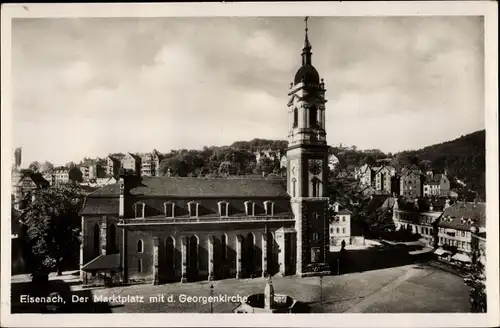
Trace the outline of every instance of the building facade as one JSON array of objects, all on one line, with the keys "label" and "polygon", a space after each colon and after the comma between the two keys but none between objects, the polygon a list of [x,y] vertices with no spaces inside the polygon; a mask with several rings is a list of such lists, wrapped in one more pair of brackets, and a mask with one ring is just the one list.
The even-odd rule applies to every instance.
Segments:
[{"label": "building facade", "polygon": [[393,190],[393,184],[392,182],[396,172],[395,168],[391,166],[381,166],[375,173],[375,190],[389,192],[387,193],[392,194]]},{"label": "building facade", "polygon": [[414,170],[406,170],[401,173],[400,179],[400,195],[409,199],[413,199],[421,197],[423,193],[423,188],[422,181],[423,177],[420,171]]},{"label": "building facade", "polygon": [[129,172],[135,175],[140,175],[141,173],[141,159],[140,157],[136,155],[131,153],[127,153],[121,160],[121,167],[123,168]]},{"label": "building facade", "polygon": [[52,171],[52,178],[53,184],[62,184],[69,183],[70,179],[69,178],[69,169],[67,168],[57,168]]},{"label": "building facade", "polygon": [[340,247],[344,241],[346,246],[347,245],[351,244],[351,212],[341,206],[337,203],[334,203],[331,209],[330,230],[330,250],[333,251],[336,247]]},{"label": "building facade", "polygon": [[373,175],[373,171],[371,167],[367,164],[364,164],[358,169],[356,173],[356,177],[360,182],[361,185],[366,186],[372,186]]},{"label": "building facade", "polygon": [[447,197],[450,193],[450,182],[448,178],[445,174],[437,174],[435,175],[427,176],[427,180],[423,186],[423,196],[442,196]]},{"label": "building facade", "polygon": [[160,153],[155,149],[150,153],[144,154],[141,158],[141,175],[144,176],[159,176],[159,170],[160,164],[162,157]]},{"label": "building facade", "polygon": [[449,206],[449,200],[447,203],[445,199],[437,200],[419,200],[417,199],[412,202],[405,201],[405,199],[398,199],[393,206],[393,220],[396,230],[404,228],[414,233],[419,233],[429,246],[436,246],[436,225],[446,206]]},{"label": "building facade", "polygon": [[306,30],[301,65],[289,90],[289,147],[287,151],[287,179],[230,179],[153,177],[130,175],[130,170],[121,169],[119,183],[108,185],[89,195],[81,211],[83,239],[80,256],[82,279],[88,279],[88,272],[119,268],[121,281],[147,281],[155,284],[168,281],[183,281],[232,277],[240,278],[272,274],[305,276],[328,273],[327,256],[329,248],[329,213],[326,183],[328,171],[328,146],[326,142],[324,85],[312,63],[311,47]]},{"label": "building facade", "polygon": [[472,236],[471,227],[478,227],[478,236],[486,231],[486,204],[477,202],[456,202],[456,203],[446,208],[439,220],[438,225],[438,246],[447,245],[456,248],[458,252],[466,254],[470,253],[471,249]]}]

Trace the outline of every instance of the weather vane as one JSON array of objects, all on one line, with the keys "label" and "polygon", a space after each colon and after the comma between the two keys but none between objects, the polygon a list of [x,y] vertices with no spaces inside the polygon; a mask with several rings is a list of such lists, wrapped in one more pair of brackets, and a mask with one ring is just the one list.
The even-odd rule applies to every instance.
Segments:
[{"label": "weather vane", "polygon": [[309,16],[306,16],[304,20],[305,22],[305,31],[307,32],[308,31],[308,27],[307,23],[309,18]]}]

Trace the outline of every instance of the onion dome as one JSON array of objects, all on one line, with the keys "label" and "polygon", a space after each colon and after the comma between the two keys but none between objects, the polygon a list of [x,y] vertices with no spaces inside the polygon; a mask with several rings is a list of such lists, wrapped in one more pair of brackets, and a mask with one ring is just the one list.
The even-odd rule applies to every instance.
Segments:
[{"label": "onion dome", "polygon": [[304,44],[302,51],[302,65],[297,72],[294,79],[294,84],[297,84],[301,82],[310,83],[319,83],[320,79],[319,74],[312,64],[311,58],[312,54],[311,50],[312,48],[310,42],[308,38],[308,34],[307,21],[308,17],[306,17],[305,22],[306,23]]}]

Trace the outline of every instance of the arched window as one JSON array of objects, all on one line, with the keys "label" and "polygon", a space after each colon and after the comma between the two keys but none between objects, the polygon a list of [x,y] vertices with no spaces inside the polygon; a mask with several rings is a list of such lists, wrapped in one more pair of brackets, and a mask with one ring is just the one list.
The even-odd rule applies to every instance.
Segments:
[{"label": "arched window", "polygon": [[342,233],[345,234],[346,233],[346,229],[344,228],[342,228]]},{"label": "arched window", "polygon": [[221,257],[223,261],[226,261],[227,259],[227,237],[224,233],[221,237]]},{"label": "arched window", "polygon": [[319,219],[320,216],[319,215],[317,212],[315,212],[312,214],[312,218],[315,220]]},{"label": "arched window", "polygon": [[315,178],[313,178],[311,182],[312,184],[312,197],[319,197],[319,180]]},{"label": "arched window", "polygon": [[255,203],[252,201],[246,201],[245,204],[245,209],[246,215],[253,216],[255,215]]},{"label": "arched window", "polygon": [[336,233],[339,234],[340,232],[340,228],[337,227],[336,229]]},{"label": "arched window", "polygon": [[318,123],[317,116],[318,111],[316,106],[315,105],[311,105],[309,109],[309,124],[311,128],[317,127]]},{"label": "arched window", "polygon": [[116,229],[114,224],[111,224],[108,230],[108,238],[107,242],[109,251],[111,254],[116,252],[117,251],[116,238]]},{"label": "arched window", "polygon": [[144,218],[145,216],[145,204],[143,203],[136,203],[134,206],[135,219],[136,218]]},{"label": "arched window", "polygon": [[98,256],[100,252],[100,228],[98,223],[97,222],[94,226],[93,237],[94,256]]},{"label": "arched window", "polygon": [[317,241],[319,238],[319,237],[318,233],[313,233],[312,237],[313,241]]},{"label": "arched window", "polygon": [[221,201],[219,202],[218,203],[219,209],[219,213],[221,217],[228,217],[228,215],[229,203],[225,201]]},{"label": "arched window", "polygon": [[173,218],[175,215],[175,204],[171,202],[165,202],[164,205],[164,209],[165,217],[169,218]]},{"label": "arched window", "polygon": [[267,215],[271,216],[274,215],[274,202],[270,201],[265,201],[264,204],[266,216]]},{"label": "arched window", "polygon": [[297,181],[294,177],[292,180],[292,197],[296,197],[296,187]]},{"label": "arched window", "polygon": [[294,108],[293,113],[293,128],[299,127],[298,126],[298,109],[296,108]]},{"label": "arched window", "polygon": [[142,253],[144,249],[143,241],[140,238],[137,243],[137,251],[138,253]]}]

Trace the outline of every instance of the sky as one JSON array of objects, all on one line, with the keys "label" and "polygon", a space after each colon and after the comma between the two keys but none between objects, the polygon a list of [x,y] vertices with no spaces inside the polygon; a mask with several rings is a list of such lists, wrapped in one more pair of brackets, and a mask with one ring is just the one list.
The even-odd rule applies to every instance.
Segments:
[{"label": "sky", "polygon": [[[13,147],[23,147],[23,166],[35,161],[49,161],[57,165],[116,152],[147,152],[156,149],[162,152],[183,148],[196,149],[212,145],[228,145],[235,141],[257,138],[286,139],[288,130],[287,92],[301,61],[300,55],[304,37],[303,17],[256,18],[221,17],[217,18],[66,18],[12,19],[12,87]],[[309,36],[313,53],[312,62],[324,80],[327,91],[326,118],[327,141],[331,145],[355,145],[361,149],[378,149],[387,152],[415,149],[450,140],[484,128],[484,51],[483,18],[470,16],[436,17],[313,17],[309,19]]]}]

